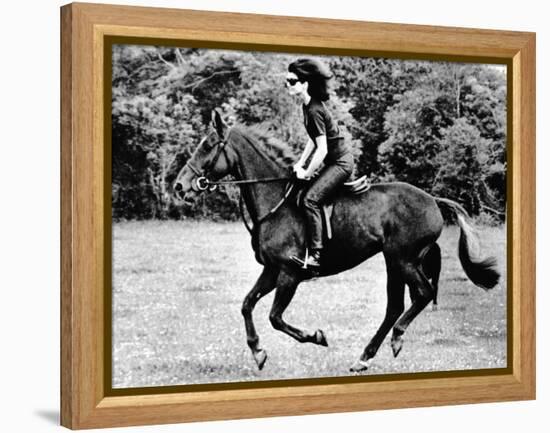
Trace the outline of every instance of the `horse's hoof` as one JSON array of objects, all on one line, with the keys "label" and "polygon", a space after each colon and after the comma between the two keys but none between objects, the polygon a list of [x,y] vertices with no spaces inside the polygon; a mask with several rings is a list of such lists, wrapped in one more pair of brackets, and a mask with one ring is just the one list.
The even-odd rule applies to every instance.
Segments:
[{"label": "horse's hoof", "polygon": [[319,330],[316,331],[314,336],[315,338],[315,343],[323,346],[328,347],[328,343],[326,339],[325,335],[323,331],[319,329]]},{"label": "horse's hoof", "polygon": [[365,371],[369,368],[371,363],[372,363],[372,359],[370,359],[366,361],[361,360],[357,361],[350,369],[350,373],[351,372],[357,373]]},{"label": "horse's hoof", "polygon": [[432,311],[438,311],[438,304],[432,304]]},{"label": "horse's hoof", "polygon": [[262,349],[256,352],[253,352],[253,355],[259,369],[260,370],[262,370],[265,363],[267,359],[267,354],[265,350]]},{"label": "horse's hoof", "polygon": [[403,340],[401,336],[397,337],[392,338],[391,342],[391,346],[393,353],[394,357],[397,357],[401,350],[403,345]]}]

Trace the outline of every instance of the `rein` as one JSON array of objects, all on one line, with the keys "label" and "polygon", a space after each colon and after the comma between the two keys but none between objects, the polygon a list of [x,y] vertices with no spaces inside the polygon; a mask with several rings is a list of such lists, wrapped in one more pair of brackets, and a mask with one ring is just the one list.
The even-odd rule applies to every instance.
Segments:
[{"label": "rein", "polygon": [[199,176],[196,180],[196,185],[198,190],[203,191],[207,190],[210,192],[214,191],[218,185],[243,185],[259,183],[265,183],[288,180],[294,179],[291,177],[280,177],[260,178],[240,180],[213,181],[209,179],[203,175],[201,176],[192,166],[188,164],[189,167]]},{"label": "rein", "polygon": [[293,177],[273,177],[269,178],[251,179],[242,180],[238,180],[216,181],[212,181],[205,179],[208,185],[236,184],[237,185],[249,184],[260,183],[266,183],[285,180],[291,180]]},{"label": "rein", "polygon": [[282,206],[290,195],[295,185],[292,181],[287,186],[285,193],[279,202],[269,211],[265,215],[261,217],[250,227],[245,217],[244,210],[244,205],[243,194],[240,195],[239,204],[239,209],[241,217],[248,232],[253,236],[255,231],[259,226],[271,216],[276,213],[278,209]]}]

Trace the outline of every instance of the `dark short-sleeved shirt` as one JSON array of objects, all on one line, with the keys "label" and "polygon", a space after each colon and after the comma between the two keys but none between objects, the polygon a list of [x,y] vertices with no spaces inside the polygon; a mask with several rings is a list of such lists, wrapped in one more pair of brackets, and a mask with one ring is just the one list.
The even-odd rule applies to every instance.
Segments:
[{"label": "dark short-sleeved shirt", "polygon": [[314,143],[317,136],[325,135],[327,140],[327,155],[324,162],[334,162],[346,155],[350,154],[351,150],[341,134],[337,124],[334,120],[322,101],[319,101],[312,98],[307,105],[303,104],[304,123],[307,133]]}]

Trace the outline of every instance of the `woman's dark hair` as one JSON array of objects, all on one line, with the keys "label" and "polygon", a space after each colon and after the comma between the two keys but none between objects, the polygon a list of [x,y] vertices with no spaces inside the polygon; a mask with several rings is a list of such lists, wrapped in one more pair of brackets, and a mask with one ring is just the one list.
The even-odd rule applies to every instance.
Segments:
[{"label": "woman's dark hair", "polygon": [[301,58],[289,64],[288,71],[294,73],[302,83],[303,82],[308,81],[308,92],[310,96],[321,101],[325,101],[329,99],[327,84],[332,75],[328,68],[318,61],[313,59]]}]

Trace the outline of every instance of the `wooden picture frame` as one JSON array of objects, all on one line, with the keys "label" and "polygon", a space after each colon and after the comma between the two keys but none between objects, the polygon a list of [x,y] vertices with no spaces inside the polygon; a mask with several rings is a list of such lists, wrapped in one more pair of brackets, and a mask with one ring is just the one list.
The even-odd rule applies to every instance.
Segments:
[{"label": "wooden picture frame", "polygon": [[[535,35],[531,33],[375,23],[307,18],[194,11],[75,3],[61,7],[61,394],[61,425],[74,429],[289,415],[531,399],[535,399]],[[197,386],[188,392],[155,392],[132,395],[111,395],[107,392],[105,355],[105,320],[110,308],[104,289],[109,280],[105,270],[108,218],[105,189],[110,175],[106,167],[104,110],[105,96],[103,82],[107,39],[118,37],[146,38],[158,41],[175,40],[204,47],[228,47],[319,53],[382,55],[417,59],[487,60],[508,65],[508,147],[509,151],[508,256],[508,331],[509,335],[508,368],[499,374],[421,375],[396,379],[382,376],[373,380],[296,386],[290,385],[212,388]]]}]

